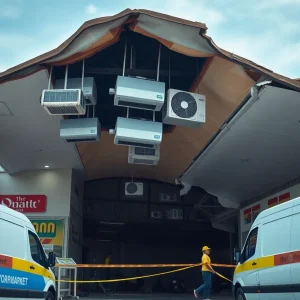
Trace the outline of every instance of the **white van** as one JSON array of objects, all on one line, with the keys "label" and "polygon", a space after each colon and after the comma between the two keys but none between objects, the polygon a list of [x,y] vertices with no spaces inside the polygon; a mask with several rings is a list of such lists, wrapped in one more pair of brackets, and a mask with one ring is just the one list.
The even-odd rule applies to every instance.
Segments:
[{"label": "white van", "polygon": [[0,299],[41,299],[52,300],[56,299],[56,294],[55,277],[50,267],[54,267],[56,258],[54,253],[49,253],[48,259],[45,253],[39,239],[33,226],[27,217],[20,213],[10,209],[0,204]]},{"label": "white van", "polygon": [[235,251],[235,258],[238,263],[234,273],[233,286],[233,292],[236,300],[300,300],[300,197],[266,210],[260,213],[254,222],[248,235],[242,251]]}]

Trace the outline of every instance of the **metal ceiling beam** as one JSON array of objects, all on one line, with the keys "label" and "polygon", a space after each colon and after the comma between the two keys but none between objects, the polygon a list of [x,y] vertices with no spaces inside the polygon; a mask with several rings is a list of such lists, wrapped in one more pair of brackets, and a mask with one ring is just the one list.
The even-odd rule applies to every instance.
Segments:
[{"label": "metal ceiling beam", "polygon": [[[85,71],[85,74],[96,75],[122,75],[122,68],[103,68],[87,67]],[[136,69],[132,68],[134,69],[126,69],[126,75],[137,76],[152,76],[156,78],[157,73],[157,69]],[[171,69],[171,76],[178,76],[176,77],[183,76],[195,76],[195,72],[177,71],[172,71]],[[160,70],[160,75],[163,76],[169,76],[169,70]]]}]

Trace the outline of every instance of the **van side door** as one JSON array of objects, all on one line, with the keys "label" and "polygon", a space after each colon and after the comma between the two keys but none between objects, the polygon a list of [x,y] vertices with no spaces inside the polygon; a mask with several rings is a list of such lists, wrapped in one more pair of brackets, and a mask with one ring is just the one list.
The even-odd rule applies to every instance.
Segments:
[{"label": "van side door", "polygon": [[20,298],[26,299],[27,297],[28,285],[31,278],[24,268],[24,261],[26,254],[26,247],[27,243],[26,236],[26,231],[25,227],[18,223],[18,220],[12,217],[8,220],[8,216],[0,212],[0,298],[5,299],[15,299]]},{"label": "van side door", "polygon": [[295,205],[293,208],[292,222],[291,229],[291,243],[292,259],[291,270],[292,284],[294,288],[294,295],[296,300],[300,300],[300,204],[298,204],[300,201],[295,201]]},{"label": "van side door", "polygon": [[32,231],[28,229],[29,251],[28,259],[29,263],[29,270],[35,277],[35,284],[28,289],[28,299],[45,299],[45,292],[44,290],[48,281],[47,278],[51,278],[53,277],[50,271],[49,271],[47,259],[42,247],[39,239],[37,235]]},{"label": "van side door", "polygon": [[265,217],[261,226],[261,250],[262,254],[261,261],[261,267],[259,271],[260,289],[260,300],[270,300],[268,299],[277,300],[295,300],[293,290],[291,286],[292,279],[291,278],[291,266],[289,258],[291,247],[291,233],[292,207],[279,211],[271,215]]},{"label": "van side door", "polygon": [[247,300],[259,300],[258,287],[258,271],[259,265],[257,259],[260,256],[258,244],[259,232],[259,227],[257,227],[252,229],[248,236],[242,253],[241,254],[241,262],[237,267],[235,271],[235,276],[239,277],[239,282],[242,286],[242,289],[245,295]]}]

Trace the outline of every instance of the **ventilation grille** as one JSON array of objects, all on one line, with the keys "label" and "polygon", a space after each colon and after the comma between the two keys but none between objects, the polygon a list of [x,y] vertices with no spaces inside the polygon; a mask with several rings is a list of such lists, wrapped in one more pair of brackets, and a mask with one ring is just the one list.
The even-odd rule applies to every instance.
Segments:
[{"label": "ventilation grille", "polygon": [[[44,92],[43,102],[46,103],[54,103],[52,102],[61,103],[65,103],[74,102],[78,103],[80,98],[80,97],[83,98],[81,94],[81,90],[49,90]],[[81,98],[80,103],[83,104],[83,102]]]},{"label": "ventilation grille", "polygon": [[135,164],[140,164],[151,165],[155,164],[155,161],[154,160],[140,159],[134,159],[133,162]]},{"label": "ventilation grille", "polygon": [[156,150],[154,149],[146,148],[138,147],[134,147],[134,154],[142,156],[155,156],[156,154]]},{"label": "ventilation grille", "polygon": [[97,138],[85,138],[83,139],[66,139],[66,141],[71,143],[78,142],[86,142],[93,141],[97,141]]},{"label": "ventilation grille", "polygon": [[75,107],[73,106],[59,106],[61,107],[53,106],[47,106],[48,111],[52,114],[55,115],[62,115],[73,114],[77,114],[81,112]]},{"label": "ventilation grille", "polygon": [[119,101],[118,104],[119,105],[121,106],[132,107],[143,109],[145,109],[154,110],[156,107],[156,105],[152,105],[148,104],[137,103],[125,101]]},{"label": "ventilation grille", "polygon": [[141,147],[150,148],[154,148],[154,145],[152,144],[147,144],[132,142],[124,141],[120,140],[116,143],[120,145],[125,145],[134,146]]},{"label": "ventilation grille", "polygon": [[186,119],[187,118],[191,118],[196,114],[197,110],[197,103],[194,97],[188,93],[184,92],[177,92],[173,97],[171,101],[171,106],[173,111],[178,117]]}]

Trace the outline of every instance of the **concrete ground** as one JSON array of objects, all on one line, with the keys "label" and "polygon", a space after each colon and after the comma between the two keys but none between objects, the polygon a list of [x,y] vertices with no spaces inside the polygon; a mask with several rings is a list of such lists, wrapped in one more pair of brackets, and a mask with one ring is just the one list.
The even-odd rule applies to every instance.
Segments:
[{"label": "concrete ground", "polygon": [[[155,300],[186,300],[195,299],[193,294],[156,294],[152,293],[154,294],[114,294],[107,296],[106,296],[102,294],[90,294],[89,296],[85,297],[80,297],[80,299],[95,300],[105,300],[103,299],[112,300]],[[222,294],[211,295],[211,299],[214,300],[234,300],[230,293],[220,293]]]}]

